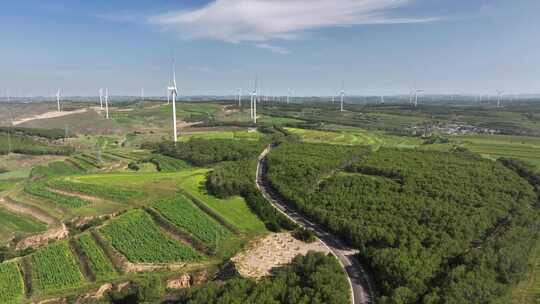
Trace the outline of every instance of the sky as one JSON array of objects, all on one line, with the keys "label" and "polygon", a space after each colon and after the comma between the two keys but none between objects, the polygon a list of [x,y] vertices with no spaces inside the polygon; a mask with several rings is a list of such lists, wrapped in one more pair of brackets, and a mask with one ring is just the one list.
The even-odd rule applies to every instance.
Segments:
[{"label": "sky", "polygon": [[347,95],[375,95],[406,94],[413,89],[424,89],[427,94],[495,94],[496,89],[510,93],[540,93],[540,1],[536,0],[205,0],[46,0],[26,0],[22,1],[2,1],[0,12],[0,98],[8,91],[10,96],[51,96],[61,87],[65,96],[96,96],[100,87],[109,87],[112,95],[139,95],[142,87],[147,95],[164,95],[172,73],[172,57],[175,61],[178,87],[181,95],[220,95],[235,94],[239,88],[245,94],[252,89],[257,75],[262,95],[286,95],[288,91],[297,96],[328,96],[338,93],[343,82]]}]

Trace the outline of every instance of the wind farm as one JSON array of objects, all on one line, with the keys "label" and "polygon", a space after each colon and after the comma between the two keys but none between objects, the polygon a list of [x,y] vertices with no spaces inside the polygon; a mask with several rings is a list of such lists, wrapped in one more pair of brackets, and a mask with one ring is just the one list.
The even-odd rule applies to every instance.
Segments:
[{"label": "wind farm", "polygon": [[[348,0],[209,0],[186,3],[143,2],[69,3],[53,0],[45,4],[33,0],[27,3],[8,3],[1,22],[10,41],[0,57],[7,76],[0,75],[0,207],[0,303],[15,304],[78,303],[83,304],[150,303],[187,304],[219,303],[438,304],[450,303],[533,304],[538,302],[540,251],[540,88],[535,77],[538,54],[533,37],[539,3],[527,0],[520,3],[493,2],[489,5],[441,0],[436,7],[424,1]],[[504,45],[492,37],[505,37]]]}]

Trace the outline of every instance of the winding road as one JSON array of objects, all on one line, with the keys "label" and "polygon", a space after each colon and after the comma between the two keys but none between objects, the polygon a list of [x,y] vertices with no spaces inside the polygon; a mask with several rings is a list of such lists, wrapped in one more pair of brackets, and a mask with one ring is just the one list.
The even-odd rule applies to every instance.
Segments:
[{"label": "winding road", "polygon": [[260,155],[258,161],[256,179],[256,183],[258,188],[266,199],[277,209],[299,225],[312,230],[316,235],[330,250],[339,261],[346,271],[351,288],[352,304],[370,304],[375,303],[374,297],[373,286],[369,277],[355,256],[357,251],[344,245],[338,238],[320,228],[319,226],[307,219],[297,212],[288,207],[283,198],[271,188],[265,177],[266,169],[267,156],[272,146],[268,146]]}]

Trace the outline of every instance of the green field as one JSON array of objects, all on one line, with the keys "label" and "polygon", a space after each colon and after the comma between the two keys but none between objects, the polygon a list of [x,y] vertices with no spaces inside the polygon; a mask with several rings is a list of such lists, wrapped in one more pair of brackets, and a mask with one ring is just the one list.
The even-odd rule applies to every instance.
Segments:
[{"label": "green field", "polygon": [[16,235],[23,236],[44,231],[46,229],[46,225],[40,222],[36,221],[29,217],[19,215],[8,211],[0,207],[0,245],[5,243],[7,241],[12,237]]},{"label": "green field", "polygon": [[24,286],[23,279],[16,262],[6,262],[4,263],[0,263],[0,303],[7,304],[14,304],[19,303],[23,297],[24,293]]},{"label": "green field", "polygon": [[32,284],[33,289],[42,293],[56,292],[79,287],[83,284],[84,279],[74,255],[71,251],[69,247],[65,242],[60,242],[46,247],[30,255]]},{"label": "green field", "polygon": [[243,198],[236,196],[225,199],[219,199],[208,194],[204,186],[204,182],[209,169],[199,168],[195,168],[171,173],[125,173],[95,174],[72,177],[81,182],[95,184],[103,184],[111,186],[122,186],[140,190],[148,194],[146,199],[150,200],[162,197],[169,191],[173,191],[181,189],[205,204],[213,211],[239,230],[247,232],[264,233],[266,229],[263,222],[252,212],[246,204]]},{"label": "green field", "polygon": [[194,261],[200,259],[201,255],[197,253],[194,249],[178,242],[170,238],[160,231],[149,215],[143,211],[139,210],[133,210],[113,220],[99,231],[104,235],[114,248],[123,254],[126,258],[132,262],[158,263],[181,262]]},{"label": "green field", "polygon": [[380,148],[382,146],[388,147],[411,148],[418,147],[422,142],[420,139],[411,137],[406,137],[387,135],[379,132],[367,131],[359,129],[338,127],[339,126],[331,126],[332,130],[317,130],[293,128],[286,128],[286,130],[300,137],[302,141],[312,143],[321,143],[347,145],[368,145],[376,149]]},{"label": "green field", "polygon": [[451,143],[460,144],[474,152],[493,159],[501,157],[509,157],[524,160],[529,162],[540,169],[540,138],[535,137],[495,135],[471,135],[469,136],[462,136],[450,137]]},{"label": "green field", "polygon": [[186,231],[204,243],[205,245],[214,250],[224,242],[231,236],[230,232],[216,221],[210,217],[197,207],[188,199],[184,196],[179,194],[173,199],[166,199],[158,201],[151,206],[155,209],[175,226]]},{"label": "green field", "polygon": [[248,140],[259,140],[262,135],[258,132],[249,132],[246,130],[213,130],[211,131],[195,132],[180,134],[179,141],[188,141],[193,138],[208,139],[228,139],[235,140],[233,139]]},{"label": "green field", "polygon": [[116,270],[114,268],[112,264],[108,259],[103,251],[97,244],[93,238],[90,234],[82,234],[76,241],[76,245],[83,254],[87,261],[90,269],[96,280],[105,280],[113,278],[117,276]]}]

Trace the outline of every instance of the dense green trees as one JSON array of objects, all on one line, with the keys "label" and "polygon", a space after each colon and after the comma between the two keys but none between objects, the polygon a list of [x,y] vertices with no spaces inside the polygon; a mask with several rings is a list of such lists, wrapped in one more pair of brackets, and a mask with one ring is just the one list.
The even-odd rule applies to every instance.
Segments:
[{"label": "dense green trees", "polygon": [[531,208],[535,203],[536,195],[527,181],[498,163],[482,159],[468,153],[450,153],[386,149],[373,152],[361,148],[306,144],[284,143],[270,152],[268,174],[271,184],[297,208],[360,250],[361,258],[370,265],[382,296],[380,303],[488,303],[504,293],[508,285],[519,280],[526,268],[527,258],[537,235],[538,219],[536,209]]},{"label": "dense green trees", "polygon": [[7,154],[8,152],[15,153],[33,155],[69,155],[74,153],[75,149],[71,147],[52,144],[44,140],[37,140],[30,136],[19,134],[4,133],[0,131],[0,154]]},{"label": "dense green trees", "polygon": [[242,159],[247,159],[257,155],[264,149],[265,143],[260,141],[236,141],[217,139],[212,140],[198,139],[194,138],[189,141],[175,144],[171,142],[160,143],[157,147],[156,152],[179,159],[185,160],[197,166],[202,166],[216,163],[224,161],[234,161]]},{"label": "dense green trees", "polygon": [[338,261],[332,256],[327,256],[322,253],[309,252],[306,256],[297,256],[290,264],[275,271],[275,276],[262,279],[259,283],[249,279],[242,279],[238,278],[229,280],[223,283],[219,282],[213,282],[197,287],[185,290],[180,300],[174,303],[197,304],[239,303],[248,304],[299,304],[304,303],[323,304],[346,304],[350,303],[349,285]]}]

